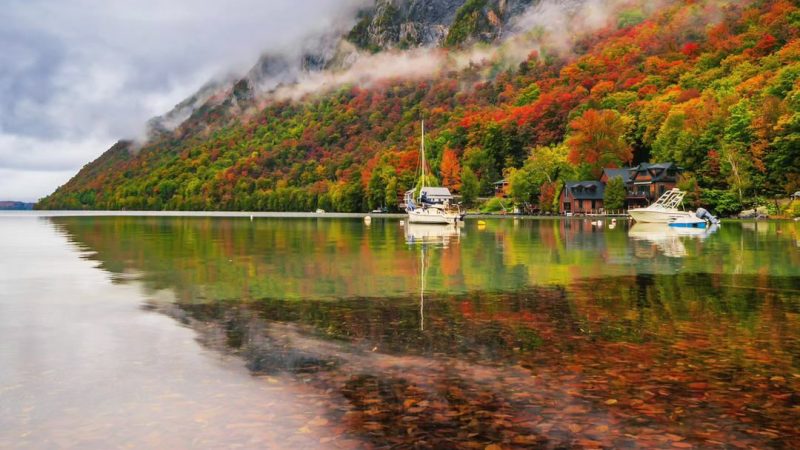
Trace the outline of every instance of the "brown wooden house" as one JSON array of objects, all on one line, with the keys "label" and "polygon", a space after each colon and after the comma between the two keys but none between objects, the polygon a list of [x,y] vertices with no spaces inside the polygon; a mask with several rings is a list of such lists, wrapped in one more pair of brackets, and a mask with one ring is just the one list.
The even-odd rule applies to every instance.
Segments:
[{"label": "brown wooden house", "polygon": [[666,163],[652,164],[644,163],[631,169],[631,176],[628,185],[628,208],[648,205],[655,201],[667,191],[676,187],[680,170],[674,163]]},{"label": "brown wooden house", "polygon": [[647,206],[656,200],[667,191],[676,187],[680,169],[672,163],[663,163],[655,164],[643,163],[636,167],[619,169],[604,169],[601,181],[605,186],[612,178],[618,177],[622,178],[627,188],[626,205],[627,209]]},{"label": "brown wooden house", "polygon": [[654,202],[667,191],[676,187],[680,170],[674,163],[661,163],[655,164],[643,163],[635,167],[618,169],[614,168],[605,168],[600,181],[567,182],[560,198],[560,214],[571,213],[579,214],[595,212],[601,212],[604,207],[603,202],[605,187],[610,180],[617,177],[622,179],[627,189],[626,204],[626,209],[646,206]]},{"label": "brown wooden house", "polygon": [[605,186],[602,182],[596,181],[584,181],[582,182],[568,182],[566,183],[559,200],[559,209],[562,214],[570,213],[575,214],[601,213],[603,209],[604,190]]},{"label": "brown wooden house", "polygon": [[495,196],[501,198],[507,198],[509,191],[509,182],[504,179],[493,183],[494,193]]}]

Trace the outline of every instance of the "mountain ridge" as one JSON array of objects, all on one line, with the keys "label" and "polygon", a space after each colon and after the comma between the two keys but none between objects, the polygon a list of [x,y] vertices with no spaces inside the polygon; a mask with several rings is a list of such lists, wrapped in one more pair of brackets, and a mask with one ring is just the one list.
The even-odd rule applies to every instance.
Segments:
[{"label": "mountain ridge", "polygon": [[[356,58],[358,50],[374,52],[415,47],[435,47],[464,44],[472,40],[490,42],[502,38],[502,26],[534,4],[536,0],[375,0],[373,5],[360,11],[355,26],[345,32],[334,31],[308,38],[299,55],[270,52],[261,55],[255,65],[242,77],[230,75],[218,80],[211,80],[192,95],[161,116],[152,118],[147,125],[148,139],[162,137],[184,123],[196,110],[211,107],[222,102],[219,97],[233,94],[236,87],[248,91],[247,96],[253,97],[299,81],[304,74],[329,70],[335,71],[348,68]],[[450,32],[453,25],[462,27],[458,37],[451,38]]]},{"label": "mountain ridge", "polygon": [[[558,192],[554,181],[585,176],[595,170],[592,162],[609,158],[574,147],[575,121],[595,110],[623,125],[612,146],[632,148],[639,159],[671,160],[687,168],[686,187],[698,190],[692,201],[720,212],[734,209],[751,199],[797,188],[800,140],[798,34],[800,15],[796,2],[664,1],[656,9],[650,2],[608,1],[604,17],[577,7],[553,16],[554,2],[535,6],[534,24],[521,31],[519,40],[503,38],[492,45],[481,44],[406,51],[394,48],[379,52],[380,58],[409,58],[411,68],[438,57],[436,68],[410,77],[376,77],[368,84],[346,81],[296,98],[269,94],[291,86],[290,82],[261,93],[252,80],[241,79],[199,108],[173,132],[164,133],[138,150],[131,142],[122,142],[40,203],[42,208],[175,209],[360,210],[386,203],[413,183],[419,120],[425,117],[430,129],[432,171],[444,179],[444,160],[456,161],[458,177],[448,177],[456,190],[462,178],[476,177],[483,190],[502,177],[532,180],[526,188],[512,186],[512,198],[547,206]],[[610,159],[619,166],[631,161]]]}]

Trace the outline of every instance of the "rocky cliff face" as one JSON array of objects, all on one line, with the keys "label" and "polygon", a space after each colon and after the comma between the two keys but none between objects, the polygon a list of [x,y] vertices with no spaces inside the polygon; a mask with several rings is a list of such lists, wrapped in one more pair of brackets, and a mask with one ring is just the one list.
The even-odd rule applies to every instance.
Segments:
[{"label": "rocky cliff face", "polygon": [[282,85],[296,83],[305,73],[346,68],[355,60],[359,51],[377,52],[387,50],[420,47],[457,46],[476,41],[490,42],[501,38],[509,22],[539,0],[375,0],[373,5],[359,12],[355,26],[348,31],[332,30],[326,34],[309,38],[297,54],[264,54],[247,74],[240,78],[232,77],[210,82],[189,98],[178,105],[171,111],[148,122],[149,138],[163,137],[180,128],[202,129],[198,112],[205,113],[212,109],[220,113],[236,114],[260,93],[267,93]]},{"label": "rocky cliff face", "polygon": [[376,0],[374,7],[361,11],[358,23],[346,37],[360,48],[377,51],[393,48],[406,48],[422,46],[456,45],[472,40],[491,41],[502,35],[504,25],[513,17],[532,4],[532,0]]}]

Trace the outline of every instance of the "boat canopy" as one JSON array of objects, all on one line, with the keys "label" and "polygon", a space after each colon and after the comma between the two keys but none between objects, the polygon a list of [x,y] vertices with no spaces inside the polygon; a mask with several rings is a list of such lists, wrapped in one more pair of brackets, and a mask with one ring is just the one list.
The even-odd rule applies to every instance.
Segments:
[{"label": "boat canopy", "polygon": [[686,194],[686,193],[677,188],[674,188],[668,191],[667,191],[653,204],[648,208],[653,208],[676,209],[682,202]]}]

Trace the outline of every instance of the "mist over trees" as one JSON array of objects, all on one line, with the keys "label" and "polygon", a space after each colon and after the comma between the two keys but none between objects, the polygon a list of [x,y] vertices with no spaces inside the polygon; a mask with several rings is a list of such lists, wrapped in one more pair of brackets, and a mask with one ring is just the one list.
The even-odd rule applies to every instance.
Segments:
[{"label": "mist over trees", "polygon": [[646,161],[673,162],[685,170],[683,176],[693,182],[693,201],[718,213],[735,212],[760,201],[800,190],[800,8],[793,2],[776,0],[748,3],[709,0],[693,2],[672,1],[650,16],[636,7],[619,11],[619,22],[574,42],[573,53],[565,56],[539,47],[520,64],[491,59],[478,66],[439,73],[424,80],[388,79],[365,86],[347,86],[298,101],[286,100],[251,105],[244,115],[222,107],[201,112],[172,136],[151,143],[136,152],[117,147],[86,167],[74,179],[38,204],[41,208],[181,210],[362,211],[381,206],[396,207],[403,192],[416,186],[418,169],[419,121],[426,120],[428,160],[432,176],[471,202],[478,196],[492,194],[494,183],[507,176],[514,201],[534,203],[543,211],[551,211],[564,180],[598,179],[601,169]]}]

